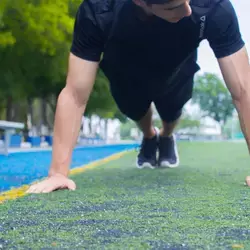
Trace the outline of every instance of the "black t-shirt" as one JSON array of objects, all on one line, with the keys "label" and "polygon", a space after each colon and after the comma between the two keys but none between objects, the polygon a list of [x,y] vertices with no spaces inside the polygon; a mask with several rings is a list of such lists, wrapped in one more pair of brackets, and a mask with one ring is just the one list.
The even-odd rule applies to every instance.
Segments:
[{"label": "black t-shirt", "polygon": [[[239,28],[237,16],[233,7],[229,0],[222,0],[215,4],[215,8],[205,16],[200,18],[199,22],[194,21],[196,8],[193,8],[191,1],[191,7],[193,11],[192,15],[183,19],[177,23],[170,23],[155,16],[147,18],[140,9],[130,0],[115,0],[111,11],[110,4],[113,0],[85,0],[80,6],[77,13],[74,30],[74,36],[71,49],[73,54],[83,59],[93,61],[101,61],[101,67],[104,71],[110,80],[115,81],[120,78],[127,79],[135,78],[139,81],[151,81],[158,77],[159,80],[169,76],[191,53],[196,51],[200,43],[203,39],[207,39],[216,57],[221,58],[233,54],[243,47],[244,45]],[[206,0],[199,0],[198,2],[204,1],[209,2]]]}]

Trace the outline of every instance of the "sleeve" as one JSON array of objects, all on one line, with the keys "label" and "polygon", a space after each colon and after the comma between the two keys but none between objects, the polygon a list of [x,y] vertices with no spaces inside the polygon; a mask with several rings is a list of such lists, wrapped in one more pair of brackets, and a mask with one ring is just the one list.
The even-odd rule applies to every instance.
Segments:
[{"label": "sleeve", "polygon": [[220,58],[231,55],[241,49],[245,44],[242,38],[239,27],[238,19],[235,11],[230,1],[231,0],[225,0],[220,2],[215,11],[211,13],[208,19],[207,26],[207,39],[216,57]]},{"label": "sleeve", "polygon": [[73,39],[70,51],[76,56],[86,60],[98,62],[100,59],[104,46],[104,42],[103,35],[101,30],[98,26],[95,20],[94,13],[89,4],[89,0],[84,0],[80,6],[77,12],[74,25]]}]

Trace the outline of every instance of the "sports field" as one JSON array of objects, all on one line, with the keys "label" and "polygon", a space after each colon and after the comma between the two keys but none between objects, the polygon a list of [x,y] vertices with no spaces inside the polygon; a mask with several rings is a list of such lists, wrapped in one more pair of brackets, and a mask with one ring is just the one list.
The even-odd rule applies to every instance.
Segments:
[{"label": "sports field", "polygon": [[244,185],[245,176],[250,173],[250,163],[245,143],[214,143],[182,142],[180,146],[181,164],[179,168],[173,169],[148,169],[140,170],[135,168],[135,159],[137,152],[133,150],[117,159],[72,176],[77,185],[77,190],[73,192],[65,191],[58,191],[50,194],[28,195],[15,200],[6,201],[0,205],[0,249],[117,249],[250,249],[250,189]]}]

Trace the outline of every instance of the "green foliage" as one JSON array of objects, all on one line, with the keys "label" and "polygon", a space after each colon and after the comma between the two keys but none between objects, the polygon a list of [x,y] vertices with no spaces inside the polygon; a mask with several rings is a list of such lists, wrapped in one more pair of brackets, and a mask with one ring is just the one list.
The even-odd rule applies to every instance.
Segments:
[{"label": "green foliage", "polygon": [[[178,124],[176,129],[178,130],[179,129],[200,127],[200,121],[192,118],[191,116],[185,113],[181,118]],[[154,125],[159,128],[163,127],[162,126],[162,124],[161,120],[158,119],[154,121]]]},{"label": "green foliage", "polygon": [[15,43],[15,39],[12,34],[11,31],[8,30],[3,20],[3,13],[4,13],[6,8],[7,0],[1,0],[0,3],[0,48],[4,48],[9,45],[13,45]]},{"label": "green foliage", "polygon": [[120,128],[120,135],[122,139],[131,139],[131,133],[130,133],[132,128],[137,128],[137,125],[131,120],[127,120],[127,122],[123,123]]},{"label": "green foliage", "polygon": [[102,118],[110,119],[114,118],[118,118],[120,116],[122,120],[122,116],[123,115],[119,114],[118,108],[110,92],[109,85],[109,83],[106,77],[101,69],[99,69],[97,75],[95,84],[93,88],[93,90],[90,96],[86,110],[86,116],[90,115],[94,113]]},{"label": "green foliage", "polygon": [[28,50],[35,51],[39,51],[44,54],[53,55],[60,51],[61,47],[65,45],[71,36],[74,19],[69,16],[68,7],[68,1],[37,1],[33,0],[19,1],[15,0],[7,3],[3,17],[3,22],[12,33],[16,40],[17,49],[20,54],[24,54]]},{"label": "green foliage", "polygon": [[196,120],[187,115],[182,118],[181,119],[177,127],[177,129],[191,128],[200,127],[200,121],[198,120]]},{"label": "green foliage", "polygon": [[[1,0],[0,5],[0,100],[8,110],[7,100],[14,102],[26,101],[28,99],[42,98],[50,103],[56,103],[52,99],[56,99],[58,95],[64,86],[67,72],[68,57],[73,35],[73,28],[75,15],[82,0],[42,1],[33,0],[13,1]],[[125,120],[118,110],[109,91],[109,84],[103,73],[99,71],[97,77],[88,105],[86,115],[96,114],[104,118],[119,118]],[[3,112],[2,107],[0,107],[0,112]]]},{"label": "green foliage", "polygon": [[211,117],[216,121],[222,124],[225,124],[228,118],[231,117],[234,110],[234,107],[230,93],[221,80],[214,74],[209,73],[205,73],[205,74],[196,78],[196,80],[193,95],[193,103],[199,104],[202,111],[207,115]]},{"label": "green foliage", "polygon": [[114,114],[114,118],[118,119],[120,122],[124,123],[128,121],[128,118],[117,108],[116,112]]}]

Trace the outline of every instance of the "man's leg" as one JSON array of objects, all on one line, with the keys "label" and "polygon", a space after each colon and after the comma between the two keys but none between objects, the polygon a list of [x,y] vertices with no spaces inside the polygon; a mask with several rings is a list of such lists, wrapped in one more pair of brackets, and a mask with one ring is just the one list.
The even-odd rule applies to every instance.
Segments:
[{"label": "man's leg", "polygon": [[179,166],[179,157],[176,139],[174,133],[174,131],[180,119],[182,112],[182,110],[187,101],[192,97],[193,81],[193,77],[187,81],[179,88],[178,88],[170,94],[166,94],[159,98],[154,101],[157,110],[162,120],[163,127],[160,132],[159,143],[159,152],[158,165],[162,167],[169,167],[171,168]]},{"label": "man's leg", "polygon": [[140,151],[137,158],[137,167],[140,168],[146,168],[144,167],[155,168],[157,165],[157,159],[158,139],[159,135],[158,135],[156,130],[153,125],[152,117],[153,113],[152,111],[152,107],[150,106],[147,112],[141,119],[136,122],[138,126],[141,130],[143,134],[143,139],[141,145]]},{"label": "man's leg", "polygon": [[159,147],[159,156],[158,165],[164,167],[171,167],[171,168],[179,166],[179,156],[176,141],[174,134],[175,127],[177,126],[181,112],[182,111],[177,111],[172,113],[171,118],[166,119],[170,122],[162,120],[162,127],[158,136],[156,131],[153,125],[152,116],[152,108],[150,107],[148,111],[144,117],[140,120],[137,123],[142,132],[144,136],[140,153],[138,156],[137,165],[140,168],[149,167],[153,168],[157,166],[156,153],[157,152],[156,147]]},{"label": "man's leg", "polygon": [[147,112],[143,117],[143,118],[136,122],[138,126],[141,130],[143,134],[144,137],[149,139],[154,137],[156,134],[155,127],[154,129],[152,116],[153,114],[152,108],[151,105]]},{"label": "man's leg", "polygon": [[162,118],[162,122],[163,126],[160,132],[158,148],[159,148],[159,152],[158,165],[161,167],[167,167],[171,168],[178,167],[179,165],[179,155],[177,145],[176,138],[174,134],[175,129],[180,119],[181,113],[182,110],[174,110],[173,106],[172,105],[172,110],[170,104],[169,107],[171,111],[166,108],[163,112],[160,105],[163,105],[158,103],[157,102],[156,106],[160,115]]},{"label": "man's leg", "polygon": [[172,136],[177,125],[178,125],[179,119],[176,120],[171,122],[162,121],[162,129],[160,131],[160,136],[165,137],[170,137]]},{"label": "man's leg", "polygon": [[158,137],[152,123],[152,114],[151,103],[150,99],[148,99],[146,95],[141,93],[141,87],[138,91],[134,86],[133,90],[129,89],[124,89],[118,88],[114,85],[111,84],[111,92],[114,99],[120,111],[129,118],[134,121],[141,130],[143,134],[142,142],[140,147],[140,151],[138,155],[136,164],[138,168],[145,168],[143,167],[155,168],[157,164],[156,154],[158,147]]}]

